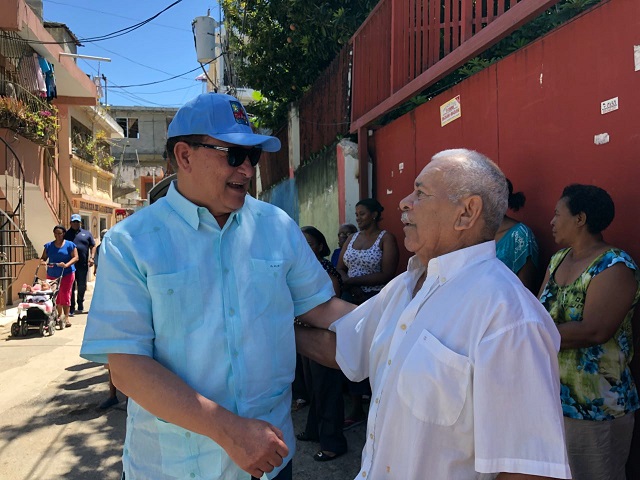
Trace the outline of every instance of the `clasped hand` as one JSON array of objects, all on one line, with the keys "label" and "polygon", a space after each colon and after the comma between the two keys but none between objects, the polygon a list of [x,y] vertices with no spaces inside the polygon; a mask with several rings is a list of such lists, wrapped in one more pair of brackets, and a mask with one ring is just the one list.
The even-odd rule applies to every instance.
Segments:
[{"label": "clasped hand", "polygon": [[265,421],[240,417],[236,417],[232,427],[233,433],[228,438],[223,447],[232,460],[245,471],[258,479],[266,472],[270,472],[281,464],[290,451],[285,443],[281,430]]}]

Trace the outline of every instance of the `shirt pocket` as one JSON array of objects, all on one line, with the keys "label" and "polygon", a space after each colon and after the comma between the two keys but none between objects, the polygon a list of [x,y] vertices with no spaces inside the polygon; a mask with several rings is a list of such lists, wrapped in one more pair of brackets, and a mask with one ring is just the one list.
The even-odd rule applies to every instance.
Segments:
[{"label": "shirt pocket", "polygon": [[263,314],[268,308],[275,308],[279,309],[283,306],[281,304],[286,298],[290,302],[291,298],[286,281],[285,264],[284,260],[252,259],[251,260],[251,280],[247,286],[250,290],[250,294],[252,299],[253,316],[257,316]]},{"label": "shirt pocket", "polygon": [[444,346],[439,340],[426,330],[423,330],[418,339],[409,352],[400,369],[397,391],[402,402],[411,412],[419,420],[441,426],[451,426],[458,420],[466,401],[471,372],[471,364],[468,358],[453,351]]},{"label": "shirt pocket", "polygon": [[147,278],[147,283],[151,298],[153,322],[156,332],[182,336],[186,333],[191,333],[204,323],[204,312],[203,293],[199,285],[199,270],[194,267],[179,272],[164,274],[152,275]]},{"label": "shirt pocket", "polygon": [[[213,442],[202,436],[157,418],[156,425],[163,473],[170,478],[202,478],[204,472],[206,476],[222,474],[220,448],[205,448],[201,449],[200,440],[205,440],[213,446]],[[202,455],[207,459],[205,464],[202,460]]]}]

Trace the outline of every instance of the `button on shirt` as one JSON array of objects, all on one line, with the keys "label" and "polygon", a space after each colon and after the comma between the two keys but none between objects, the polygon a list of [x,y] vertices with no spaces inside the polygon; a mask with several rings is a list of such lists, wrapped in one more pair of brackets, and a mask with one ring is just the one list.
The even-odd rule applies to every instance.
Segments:
[{"label": "button on shirt", "polygon": [[364,449],[361,470],[356,478],[379,479],[409,479],[428,478],[454,480],[487,479],[502,471],[571,479],[565,448],[562,413],[560,404],[557,354],[561,339],[550,317],[537,300],[495,256],[495,242],[491,241],[453,252],[431,260],[424,284],[413,299],[412,292],[424,268],[416,256],[410,260],[408,271],[393,280],[376,296],[330,326],[337,334],[337,362],[350,380],[359,381],[369,376],[372,382],[372,401],[368,419],[367,442]]},{"label": "button on shirt", "polygon": [[[290,452],[283,465],[294,455],[295,444],[290,414],[291,390],[295,367],[293,319],[334,296],[331,281],[313,254],[299,228],[282,210],[247,196],[243,207],[232,214],[222,229],[209,211],[183,198],[172,183],[166,197],[116,225],[105,237],[101,247],[100,270],[87,323],[81,356],[91,361],[106,362],[108,353],[127,353],[153,357],[200,393],[240,416],[263,419],[281,429]],[[126,478],[155,480],[169,478],[244,479],[248,478],[212,440],[157,418],[130,399],[123,462]],[[278,468],[269,477],[277,475]]]}]

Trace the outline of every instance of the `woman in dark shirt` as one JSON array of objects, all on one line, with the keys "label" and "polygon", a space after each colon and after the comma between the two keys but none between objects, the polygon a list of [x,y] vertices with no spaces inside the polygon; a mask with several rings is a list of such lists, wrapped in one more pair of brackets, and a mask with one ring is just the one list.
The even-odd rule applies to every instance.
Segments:
[{"label": "woman in dark shirt", "polygon": [[[320,441],[320,450],[313,456],[314,460],[323,462],[333,460],[347,451],[347,442],[343,432],[344,406],[342,395],[343,376],[340,370],[329,368],[303,357],[305,383],[310,394],[311,400],[305,431],[296,435],[297,439],[303,441]],[[301,229],[310,247],[332,280],[336,296],[340,297],[342,289],[342,280],[340,275],[329,261],[325,258],[330,252],[324,235],[314,227],[307,226]]]}]

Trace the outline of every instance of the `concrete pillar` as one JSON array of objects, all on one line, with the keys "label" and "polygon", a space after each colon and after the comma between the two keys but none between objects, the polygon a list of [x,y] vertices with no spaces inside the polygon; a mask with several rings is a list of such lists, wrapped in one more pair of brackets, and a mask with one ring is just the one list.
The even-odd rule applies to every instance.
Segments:
[{"label": "concrete pillar", "polygon": [[359,175],[358,144],[344,138],[337,144],[338,193],[339,224],[350,223],[355,224],[355,205],[360,200],[359,183]]},{"label": "concrete pillar", "polygon": [[301,160],[300,143],[300,124],[298,107],[293,102],[290,106],[288,118],[288,130],[289,164],[290,178],[294,178],[294,173],[300,165]]}]

